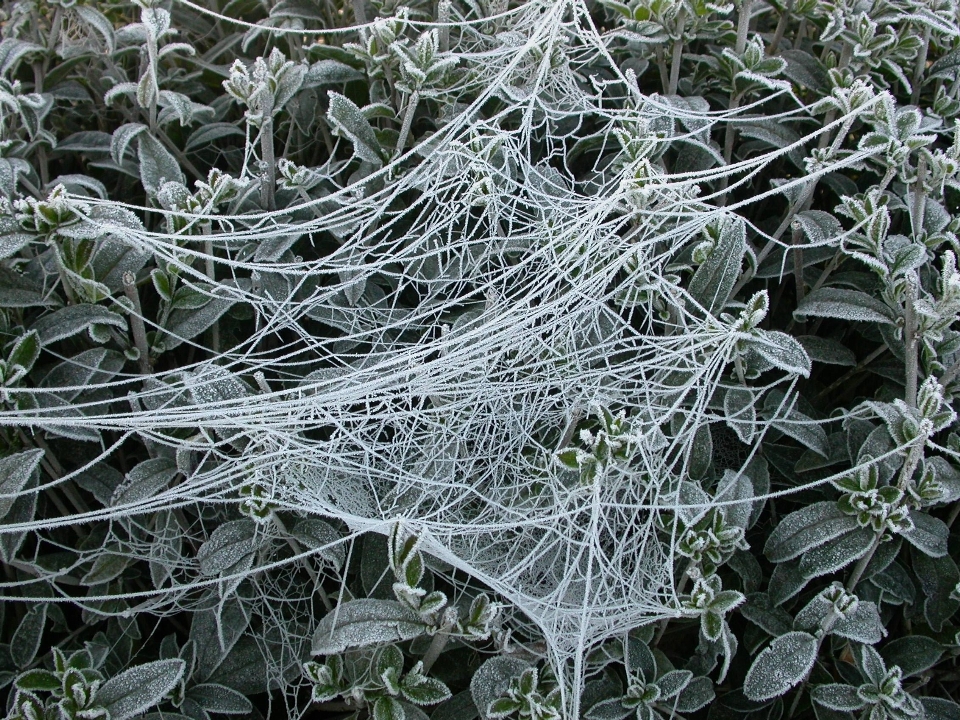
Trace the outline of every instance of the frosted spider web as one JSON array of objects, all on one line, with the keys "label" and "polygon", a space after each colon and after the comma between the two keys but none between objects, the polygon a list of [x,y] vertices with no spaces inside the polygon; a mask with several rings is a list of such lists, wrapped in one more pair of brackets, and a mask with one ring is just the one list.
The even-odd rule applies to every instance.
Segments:
[{"label": "frosted spider web", "polygon": [[[734,204],[724,208],[701,193],[701,184],[727,175],[735,187],[794,146],[710,170],[669,175],[655,161],[622,162],[614,131],[626,127],[654,145],[704,137],[731,116],[682,100],[646,94],[614,64],[583,3],[540,0],[482,21],[467,21],[453,49],[466,71],[450,93],[477,98],[452,110],[438,133],[406,155],[417,161],[405,172],[398,159],[326,197],[261,215],[187,215],[213,224],[211,236],[174,235],[98,220],[104,231],[179,268],[182,282],[204,292],[207,262],[219,266],[216,295],[254,308],[256,333],[209,362],[103,384],[131,397],[128,413],[90,403],[84,416],[7,415],[2,422],[115,430],[193,454],[195,469],[181,483],[147,498],[74,518],[137,517],[186,503],[234,499],[237,485],[254,482],[281,506],[343,520],[353,533],[388,530],[398,520],[423,539],[423,549],[497,592],[544,641],[570,708],[577,708],[587,650],[646,622],[679,615],[673,545],[655,525],[661,512],[703,513],[709,506],[682,505],[678,491],[698,428],[723,417],[717,406],[739,337],[686,294],[670,266],[711,221],[739,222]],[[579,444],[578,430],[603,408],[625,412],[635,436],[631,463],[609,465],[589,484],[556,461],[557,450]],[[340,250],[318,260],[302,260],[287,252],[262,261],[241,250],[250,243],[283,245],[289,237],[336,237]],[[566,161],[578,140],[604,147],[592,176],[575,178]],[[194,585],[186,581],[165,591],[177,604]],[[121,208],[122,204],[83,198],[88,208]],[[478,109],[494,101],[503,109],[484,119]],[[191,431],[189,440],[173,441],[170,431]],[[330,331],[322,337],[310,331],[318,321]],[[629,295],[629,288],[644,288],[646,300]],[[619,171],[600,174],[610,161]]]}]

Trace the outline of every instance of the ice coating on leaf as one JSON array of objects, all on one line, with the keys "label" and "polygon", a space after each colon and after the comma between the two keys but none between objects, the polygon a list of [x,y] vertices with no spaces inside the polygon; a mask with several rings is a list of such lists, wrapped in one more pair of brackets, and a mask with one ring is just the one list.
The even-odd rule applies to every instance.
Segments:
[{"label": "ice coating on leaf", "polygon": [[345,602],[322,618],[313,635],[312,653],[324,655],[339,653],[349,648],[409,640],[425,633],[428,627],[415,612],[401,602],[373,599],[361,599]]},{"label": "ice coating on leaf", "polygon": [[0,458],[0,519],[7,514],[38,467],[44,454],[42,450],[34,449]]},{"label": "ice coating on leaf", "polygon": [[205,575],[215,575],[232,567],[251,554],[255,549],[256,524],[253,520],[246,518],[239,520],[227,522],[217,527],[206,542],[202,545],[197,554],[201,572]]},{"label": "ice coating on leaf", "polygon": [[470,683],[470,692],[475,705],[480,713],[480,718],[488,718],[487,709],[493,701],[504,695],[509,686],[512,679],[519,676],[523,671],[530,667],[529,663],[521,659],[501,656],[488,659],[474,674]]},{"label": "ice coating on leaf", "polygon": [[132,667],[106,681],[100,688],[97,699],[109,711],[111,720],[126,720],[159,703],[181,678],[185,669],[185,662],[179,659],[156,661]]},{"label": "ice coating on leaf", "polygon": [[744,695],[753,700],[764,700],[781,695],[804,679],[813,666],[816,657],[818,646],[816,638],[806,632],[792,631],[774,639],[769,646],[762,651],[750,668],[744,682]]},{"label": "ice coating on leaf", "polygon": [[888,324],[893,323],[893,314],[884,303],[861,291],[829,287],[822,287],[804,297],[794,312],[794,316],[799,319],[810,317],[821,317],[855,321]]}]

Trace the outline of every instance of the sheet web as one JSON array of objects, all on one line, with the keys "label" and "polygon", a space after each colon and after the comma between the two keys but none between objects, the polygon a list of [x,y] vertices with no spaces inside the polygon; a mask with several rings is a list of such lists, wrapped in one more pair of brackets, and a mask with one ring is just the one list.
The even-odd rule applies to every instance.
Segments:
[{"label": "sheet web", "polygon": [[[192,455],[194,471],[176,486],[135,502],[90,514],[143,520],[148,514],[187,503],[235,499],[237,485],[254,483],[276,505],[341,519],[353,532],[386,531],[398,520],[423,539],[423,549],[454,567],[451,582],[474,577],[509,602],[514,623],[543,638],[571,709],[578,703],[587,650],[654,619],[678,615],[673,539],[656,525],[677,511],[697,428],[716,419],[738,335],[684,292],[674,266],[710,223],[737,223],[735,211],[701,196],[702,182],[763,168],[787,150],[758,155],[739,165],[671,176],[656,162],[657,150],[681,138],[699,139],[728,117],[697,105],[646,93],[614,64],[583,3],[539,0],[487,19],[465,18],[449,38],[462,71],[448,96],[474,99],[456,104],[437,133],[412,151],[323,198],[258,216],[181,212],[186,219],[211,225],[209,236],[152,232],[98,217],[102,229],[178,268],[182,282],[208,294],[206,264],[216,265],[215,295],[252,307],[258,328],[250,338],[207,360],[145,380],[132,375],[107,384],[132,407],[76,417],[20,416],[16,422],[119,430]],[[628,421],[631,460],[603,465],[589,481],[557,460],[560,449],[583,446],[580,429],[594,427],[604,408]],[[337,237],[338,251],[315,260],[280,253],[269,261],[241,250],[250,243],[280,245],[289,237]],[[189,606],[189,591],[206,581],[185,564],[159,596],[144,600],[143,609],[159,613]],[[313,623],[304,603],[260,576],[263,596],[287,597],[306,638]],[[593,168],[573,167],[578,142],[604,148]],[[92,211],[120,203],[76,198]],[[258,145],[250,141],[247,152],[252,174]],[[327,166],[312,171],[335,179],[338,168]],[[289,633],[290,621],[278,617],[271,626]],[[189,430],[189,440],[172,440],[176,429]],[[434,26],[407,21],[419,33]]]}]

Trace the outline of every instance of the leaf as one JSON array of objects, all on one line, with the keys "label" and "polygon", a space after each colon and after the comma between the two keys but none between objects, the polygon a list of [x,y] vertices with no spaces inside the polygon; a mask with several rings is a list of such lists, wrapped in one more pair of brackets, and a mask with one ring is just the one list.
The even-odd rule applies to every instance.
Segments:
[{"label": "leaf", "polygon": [[53,672],[41,669],[27,670],[16,677],[14,684],[18,689],[33,691],[48,691],[59,690],[61,687],[61,681]]},{"label": "leaf", "polygon": [[750,342],[750,347],[776,368],[783,370],[789,373],[809,377],[811,366],[811,361],[801,343],[795,338],[783,332],[759,330],[755,331],[755,338]]},{"label": "leaf", "polygon": [[940,519],[919,510],[910,510],[910,518],[913,523],[913,528],[900,533],[909,543],[925,554],[935,558],[942,557],[947,554],[947,544],[950,532],[946,524]]},{"label": "leaf", "polygon": [[44,455],[43,450],[33,449],[11,455],[0,459],[0,518],[6,516],[18,499],[25,496],[20,494],[32,478],[36,479],[37,470]]},{"label": "leaf", "polygon": [[10,656],[16,667],[21,668],[31,664],[39,651],[47,620],[48,608],[48,603],[38,603],[30,606],[11,637],[10,646]]},{"label": "leaf", "polygon": [[107,582],[114,579],[120,575],[132,561],[128,556],[114,552],[104,551],[97,556],[90,570],[80,579],[80,584],[89,586]]},{"label": "leaf", "polygon": [[490,717],[487,711],[491,704],[506,693],[512,679],[519,676],[530,667],[529,663],[519,658],[500,656],[495,656],[485,661],[474,674],[470,682],[470,691],[474,704],[480,711],[480,717],[486,720]]},{"label": "leaf", "polygon": [[113,133],[109,149],[112,160],[118,165],[122,165],[124,156],[130,143],[136,138],[148,130],[147,126],[139,123],[128,123],[117,128]]},{"label": "leaf", "polygon": [[[47,306],[57,304],[57,300],[44,293],[42,285],[35,283],[23,275],[5,267],[0,267],[0,308],[14,308]],[[22,235],[23,242],[18,241],[11,245],[6,245],[4,239],[0,237],[0,258],[5,257],[18,251],[31,239],[29,235]],[[7,238],[13,237],[8,234]]]},{"label": "leaf", "polygon": [[835,216],[830,213],[818,210],[807,210],[797,214],[793,221],[794,225],[803,232],[813,245],[836,244],[832,242],[844,232],[842,226]]},{"label": "leaf", "polygon": [[750,668],[744,681],[743,692],[750,699],[760,701],[770,699],[781,695],[804,679],[812,668],[816,658],[819,642],[809,633],[794,631],[774,639],[769,646],[762,651]]},{"label": "leaf", "polygon": [[164,182],[177,182],[184,183],[185,179],[177,161],[161,142],[148,133],[139,134],[138,145],[138,154],[141,182],[149,195],[155,195],[157,191]]},{"label": "leaf", "polygon": [[713,250],[703,263],[699,266],[690,281],[688,291],[693,298],[710,313],[716,315],[726,304],[740,274],[742,261],[746,252],[746,231],[744,221],[738,217],[726,219],[721,228]]},{"label": "leaf", "polygon": [[312,654],[328,655],[341,653],[347,649],[385,643],[409,640],[426,633],[429,628],[412,609],[397,601],[374,599],[359,599],[343,603],[322,618],[313,636]]},{"label": "leaf", "polygon": [[821,501],[807,506],[784,517],[770,535],[764,548],[764,553],[771,562],[782,562],[799,556],[808,550],[828,542],[850,531],[859,527],[855,518],[845,515],[833,501]]},{"label": "leaf", "polygon": [[[37,503],[38,493],[35,491],[28,494],[21,495],[15,499],[3,519],[3,523],[8,526],[12,525],[29,523],[34,519]],[[0,534],[0,558],[7,563],[11,562],[22,544],[26,536],[26,531],[12,531],[8,530]],[[38,485],[38,473],[34,472],[29,477],[25,487],[33,489]]]},{"label": "leaf", "polygon": [[29,372],[40,355],[40,351],[41,347],[38,335],[35,330],[31,330],[25,334],[20,336],[16,341],[8,357],[7,363],[11,369],[16,366],[20,367],[24,373]]},{"label": "leaf", "polygon": [[78,304],[62,308],[42,317],[34,323],[33,328],[39,335],[41,343],[46,346],[52,343],[72,336],[96,326],[113,326],[126,333],[127,327],[126,320],[121,316],[100,305],[84,304]]},{"label": "leaf", "polygon": [[756,399],[753,393],[747,388],[731,387],[726,392],[724,396],[724,419],[727,425],[736,433],[738,438],[744,443],[749,444],[756,433]]},{"label": "leaf", "polygon": [[886,324],[894,324],[894,314],[884,303],[861,291],[829,287],[821,287],[803,298],[794,312],[794,318],[801,322],[807,317],[821,317],[845,320]]},{"label": "leaf", "polygon": [[710,704],[716,696],[713,684],[710,677],[694,677],[690,682],[680,693],[675,702],[676,711],[683,713],[692,713]]},{"label": "leaf", "polygon": [[250,517],[224,523],[217,528],[200,548],[197,553],[201,573],[206,576],[214,576],[230,569],[255,552],[257,545],[256,537],[257,529],[256,524]]},{"label": "leaf", "polygon": [[400,684],[401,692],[404,698],[416,705],[423,706],[436,704],[450,698],[451,693],[448,687],[438,679],[410,673],[403,678]]},{"label": "leaf", "polygon": [[212,675],[208,678],[208,682],[224,685],[248,695],[264,692],[269,689],[271,682],[264,651],[256,638],[247,633],[240,637]]},{"label": "leaf", "polygon": [[366,75],[362,71],[335,59],[321,59],[311,65],[308,70],[304,82],[304,87],[314,87],[322,85],[337,84],[366,79]]},{"label": "leaf", "polygon": [[944,647],[934,639],[923,635],[908,635],[889,642],[880,649],[880,654],[888,667],[895,665],[899,666],[903,672],[904,677],[915,676],[920,674],[937,664],[944,652]]},{"label": "leaf", "polygon": [[353,144],[356,155],[363,160],[381,166],[386,159],[386,155],[380,144],[372,127],[357,105],[341,94],[331,91],[329,93],[330,103],[327,115],[328,120],[337,133],[349,139]]},{"label": "leaf", "polygon": [[858,528],[840,537],[818,547],[808,551],[801,557],[799,568],[805,578],[810,579],[834,572],[844,567],[863,556],[874,542],[875,534],[872,529],[864,528]]},{"label": "leaf", "polygon": [[244,137],[244,132],[232,123],[218,122],[202,124],[198,129],[192,132],[185,145],[185,150],[189,152],[209,144],[227,137]]},{"label": "leaf", "polygon": [[923,708],[925,716],[925,720],[956,720],[960,715],[960,705],[953,701],[940,698],[930,697],[922,697],[918,699]]},{"label": "leaf", "polygon": [[307,518],[298,522],[291,533],[292,537],[296,538],[301,544],[310,549],[318,550],[318,554],[337,568],[342,568],[346,561],[346,549],[340,534],[328,523],[322,520],[314,518]]},{"label": "leaf", "polygon": [[253,710],[253,705],[245,695],[234,689],[216,683],[197,684],[189,689],[186,696],[196,702],[206,711],[223,714],[247,714]]},{"label": "leaf", "polygon": [[153,496],[167,486],[178,473],[175,461],[162,457],[143,461],[138,464],[127,473],[124,480],[115,490],[110,500],[110,506],[115,507],[127,505],[136,505]]},{"label": "leaf", "polygon": [[430,720],[475,720],[479,717],[479,713],[473,701],[470,691],[466,690],[453,696],[436,707],[432,712],[430,716]]},{"label": "leaf", "polygon": [[173,689],[182,677],[185,669],[185,663],[181,658],[155,661],[132,667],[106,681],[100,689],[96,700],[108,710],[110,720],[126,720],[161,702],[169,691]]},{"label": "leaf", "polygon": [[857,688],[844,684],[827,684],[814,687],[811,691],[811,699],[816,703],[831,710],[842,711],[855,711],[863,708],[866,704],[858,695]]},{"label": "leaf", "polygon": [[842,366],[854,367],[857,363],[856,357],[852,350],[836,340],[826,337],[808,335],[796,337],[809,357],[814,361],[826,364],[832,364]]},{"label": "leaf", "polygon": [[374,703],[372,715],[373,720],[405,720],[405,714],[404,709],[396,699],[385,696],[379,696]]},{"label": "leaf", "polygon": [[862,643],[876,644],[887,634],[875,603],[861,600],[856,610],[846,617],[838,619],[831,630],[832,634]]},{"label": "leaf", "polygon": [[940,632],[944,624],[960,607],[960,600],[951,597],[952,591],[960,581],[960,570],[950,555],[934,558],[919,552],[912,552],[913,566],[925,598],[923,609],[925,619],[934,632]]},{"label": "leaf", "polygon": [[[165,328],[167,334],[163,341],[165,349],[169,351],[177,347],[183,342],[191,339],[204,332],[220,319],[220,317],[236,303],[235,299],[225,296],[231,287],[229,281],[221,283],[212,293],[215,298],[200,309],[176,310],[172,312]],[[241,289],[249,289],[250,280],[244,279],[238,283]]]}]

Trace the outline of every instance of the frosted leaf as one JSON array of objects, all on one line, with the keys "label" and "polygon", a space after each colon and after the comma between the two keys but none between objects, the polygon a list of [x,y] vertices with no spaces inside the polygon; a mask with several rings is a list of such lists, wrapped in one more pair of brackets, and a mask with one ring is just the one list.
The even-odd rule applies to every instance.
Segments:
[{"label": "frosted leaf", "polygon": [[681,713],[692,713],[708,705],[716,696],[713,683],[709,677],[694,677],[680,693],[675,702],[676,710]]},{"label": "frosted leaf", "polygon": [[820,706],[842,712],[855,711],[863,708],[866,704],[864,700],[860,698],[855,687],[843,684],[827,684],[814,687],[811,691],[811,699]]},{"label": "frosted leaf", "polygon": [[22,668],[32,663],[38,652],[47,622],[48,608],[48,603],[36,603],[29,608],[20,621],[11,638],[10,655],[16,667]]},{"label": "frosted leaf", "polygon": [[793,337],[785,333],[774,331],[758,330],[754,330],[755,338],[751,343],[751,347],[773,366],[789,373],[809,377],[811,366],[811,362],[803,346]]},{"label": "frosted leaf", "polygon": [[784,517],[770,535],[764,548],[764,554],[773,562],[781,562],[795,558],[810,549],[830,541],[858,527],[856,519],[844,514],[833,501],[821,501],[807,506]]},{"label": "frosted leaf", "polygon": [[330,104],[327,116],[331,125],[337,133],[349,139],[353,144],[356,155],[363,160],[378,165],[382,165],[385,158],[385,153],[380,144],[368,119],[364,116],[359,107],[346,97],[336,92],[329,91]]},{"label": "frosted leaf", "polygon": [[711,253],[697,269],[689,284],[689,292],[708,312],[715,314],[724,307],[740,274],[741,266],[746,250],[746,233],[744,221],[737,217],[725,219],[721,225]]},{"label": "frosted leaf", "polygon": [[744,387],[732,387],[727,390],[724,396],[724,419],[726,423],[737,435],[742,442],[750,443],[757,431],[756,422],[757,418],[756,414],[755,397],[752,391]]},{"label": "frosted leaf", "polygon": [[829,287],[822,287],[804,297],[794,312],[794,317],[801,321],[807,317],[821,317],[855,321],[888,324],[893,324],[893,313],[884,303],[861,291]]},{"label": "frosted leaf", "polygon": [[134,505],[151,497],[168,485],[178,472],[175,461],[166,458],[156,458],[141,462],[128,472],[123,482],[117,486],[110,500],[110,506]]},{"label": "frosted leaf", "polygon": [[34,449],[0,458],[0,519],[8,513],[24,488],[35,473],[44,455],[43,450]]},{"label": "frosted leaf", "polygon": [[78,304],[62,308],[42,317],[32,327],[39,333],[42,344],[46,345],[70,337],[86,330],[90,330],[96,326],[112,326],[126,333],[127,327],[126,320],[120,315],[101,305],[85,304]]},{"label": "frosted leaf", "polygon": [[246,696],[238,691],[220,684],[208,683],[195,685],[187,691],[186,697],[197,703],[206,711],[223,714],[246,714],[253,710],[252,704]]},{"label": "frosted leaf", "polygon": [[[45,306],[55,304],[55,299],[43,293],[43,287],[30,279],[8,268],[2,267],[0,271],[0,307],[7,308]],[[0,235],[0,258],[4,253],[4,237]],[[19,244],[12,252],[16,252],[30,238],[24,235],[25,241]]]},{"label": "frosted leaf", "polygon": [[414,611],[400,602],[376,599],[360,599],[345,602],[322,618],[313,635],[312,654],[330,655],[342,652],[346,649],[409,640],[426,633],[429,628]]},{"label": "frosted leaf", "polygon": [[346,549],[344,544],[341,540],[341,535],[328,523],[322,520],[314,518],[300,520],[294,528],[291,535],[309,549],[319,549],[318,554],[337,568],[341,568],[346,560]]},{"label": "frosted leaf", "polygon": [[874,541],[877,534],[871,529],[859,527],[829,542],[821,544],[805,553],[800,560],[799,570],[805,578],[810,579],[835,572],[845,567],[866,554]]},{"label": "frosted leaf", "polygon": [[852,367],[858,364],[854,352],[838,341],[831,338],[818,336],[807,335],[796,337],[797,341],[802,345],[804,350],[811,360],[821,363]]},{"label": "frosted leaf", "polygon": [[756,659],[746,675],[743,691],[746,696],[752,700],[761,701],[779,696],[802,681],[811,669],[816,659],[818,644],[816,638],[805,632],[793,631],[775,638],[768,647],[764,649]]},{"label": "frosted leaf", "polygon": [[252,554],[256,548],[256,523],[247,517],[220,525],[200,548],[197,554],[201,573],[208,576],[216,575],[236,565]]},{"label": "frosted leaf", "polygon": [[519,676],[530,667],[529,663],[518,658],[503,656],[495,656],[484,662],[471,678],[470,691],[474,703],[484,720],[488,717],[487,710],[492,702],[505,694],[510,685],[512,679]]},{"label": "frosted leaf", "polygon": [[875,644],[888,634],[879,615],[876,603],[861,600],[858,606],[849,616],[838,619],[831,630],[833,634],[862,643]]},{"label": "frosted leaf", "polygon": [[169,691],[173,689],[182,677],[185,669],[185,661],[178,659],[156,661],[132,667],[105,682],[100,688],[97,699],[109,712],[110,720],[126,720],[161,702]]},{"label": "frosted leaf", "polygon": [[947,544],[950,532],[948,526],[940,519],[919,510],[912,510],[909,515],[913,525],[909,530],[899,533],[913,546],[930,557],[944,557],[947,553]]},{"label": "frosted leaf", "polygon": [[944,654],[945,649],[943,645],[933,638],[922,635],[906,635],[898,638],[884,645],[880,652],[887,667],[898,666],[902,671],[904,677],[917,676],[934,666]]},{"label": "frosted leaf", "polygon": [[818,210],[807,210],[797,214],[793,221],[794,227],[801,229],[812,245],[834,244],[834,240],[843,233],[843,229],[837,218],[830,213]]}]

